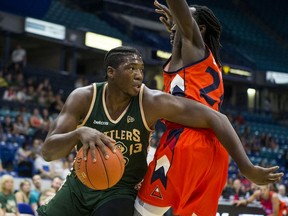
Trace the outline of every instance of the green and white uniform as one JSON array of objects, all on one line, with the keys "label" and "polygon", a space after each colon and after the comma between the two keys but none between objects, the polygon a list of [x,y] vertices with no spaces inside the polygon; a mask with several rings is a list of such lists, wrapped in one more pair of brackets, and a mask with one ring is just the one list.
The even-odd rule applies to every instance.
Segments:
[{"label": "green and white uniform", "polygon": [[132,98],[130,103],[117,120],[113,120],[110,116],[106,107],[105,100],[105,92],[107,87],[107,83],[93,83],[94,92],[91,105],[87,115],[79,127],[84,126],[94,128],[102,132],[108,136],[116,140],[118,146],[121,150],[126,161],[124,174],[121,180],[114,186],[106,190],[92,190],[81,183],[76,176],[74,169],[72,170],[70,175],[68,175],[64,184],[51,201],[38,209],[39,215],[56,216],[70,215],[81,216],[90,215],[92,211],[110,200],[121,198],[128,198],[134,200],[138,192],[134,188],[143,178],[147,169],[147,164],[146,159],[151,131],[146,122],[142,105],[142,101],[144,85],[142,85],[139,95]]}]

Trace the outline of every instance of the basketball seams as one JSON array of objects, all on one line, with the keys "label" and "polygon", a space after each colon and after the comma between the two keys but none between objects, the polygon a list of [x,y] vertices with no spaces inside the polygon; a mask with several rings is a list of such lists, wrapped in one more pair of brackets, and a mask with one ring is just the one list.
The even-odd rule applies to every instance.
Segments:
[{"label": "basketball seams", "polygon": [[[105,190],[114,186],[122,177],[124,173],[125,169],[125,165],[123,156],[121,152],[122,151],[118,151],[114,154],[110,154],[110,157],[107,161],[101,151],[97,146],[95,152],[97,160],[95,164],[92,160],[92,156],[89,148],[87,154],[87,159],[88,160],[84,161],[83,156],[83,147],[77,153],[75,160],[76,161],[74,169],[79,180],[85,185],[90,188],[94,190]],[[120,166],[121,171],[119,170],[119,166]],[[109,150],[107,146],[105,147]],[[119,165],[116,165],[117,162]]]},{"label": "basketball seams", "polygon": [[[95,188],[92,182],[89,177],[88,166],[88,164],[86,160],[84,163],[85,165],[85,169],[88,182],[89,180],[90,186],[92,186],[94,188]],[[87,158],[87,160],[88,160],[88,159]],[[90,164],[90,163],[89,162],[89,164]]]},{"label": "basketball seams", "polygon": [[100,154],[100,159],[101,157],[102,164],[104,168],[106,176],[108,187],[106,188],[110,188],[109,179],[110,181],[109,177],[108,172],[105,161],[104,162],[105,158],[104,160],[103,156],[98,148],[98,147],[95,148],[97,149],[99,156]]},{"label": "basketball seams", "polygon": [[121,171],[121,178],[122,178],[124,171],[124,169],[122,167],[122,162],[118,154],[119,153],[115,153],[119,162]]}]

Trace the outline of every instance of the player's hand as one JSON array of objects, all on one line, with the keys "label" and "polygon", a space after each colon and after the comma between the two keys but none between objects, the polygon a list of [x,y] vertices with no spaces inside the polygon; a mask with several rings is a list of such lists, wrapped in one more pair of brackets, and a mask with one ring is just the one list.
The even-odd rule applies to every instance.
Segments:
[{"label": "player's hand", "polygon": [[237,207],[243,205],[247,206],[245,205],[247,205],[247,201],[245,200],[236,200],[232,202],[232,206],[233,205]]},{"label": "player's hand", "polygon": [[159,20],[164,24],[167,30],[167,31],[171,33],[172,32],[173,22],[173,18],[171,13],[169,9],[165,5],[161,4],[156,0],[154,2],[155,7],[156,7],[155,11],[157,11],[155,12],[164,16],[160,16]]},{"label": "player's hand", "polygon": [[271,168],[266,168],[258,166],[253,166],[253,169],[252,169],[245,173],[240,170],[245,177],[251,181],[258,185],[264,185],[280,181],[284,174],[285,173],[279,172],[281,173],[275,173],[279,168],[278,166],[270,167]]},{"label": "player's hand", "polygon": [[106,159],[108,159],[109,155],[105,146],[112,150],[111,151],[115,153],[116,149],[115,148],[116,141],[113,139],[105,135],[101,132],[95,129],[88,127],[83,127],[77,128],[79,136],[79,139],[83,145],[83,154],[84,160],[87,160],[87,154],[89,147],[91,152],[93,162],[96,162],[96,155],[95,151],[96,145],[99,147]]}]

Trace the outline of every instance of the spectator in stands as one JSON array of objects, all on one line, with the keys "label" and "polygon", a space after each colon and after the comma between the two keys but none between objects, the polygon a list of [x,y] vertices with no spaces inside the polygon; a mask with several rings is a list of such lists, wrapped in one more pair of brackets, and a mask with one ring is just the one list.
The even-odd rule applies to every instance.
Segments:
[{"label": "spectator in stands", "polygon": [[6,115],[4,119],[4,122],[2,122],[2,129],[5,134],[12,134],[13,132],[13,123],[11,118],[10,115]]},{"label": "spectator in stands", "polygon": [[53,188],[57,193],[60,188],[63,182],[63,180],[60,176],[56,176],[52,178],[51,187],[52,188]]},{"label": "spectator in stands", "polygon": [[56,193],[54,188],[50,188],[46,189],[41,193],[39,201],[39,206],[41,206],[48,203],[55,195]]},{"label": "spectator in stands", "polygon": [[36,174],[37,175],[33,175],[32,180],[33,186],[34,184],[34,189],[31,190],[30,195],[30,202],[32,207],[35,213],[40,203],[40,196],[42,192],[42,179],[40,175]]},{"label": "spectator in stands", "polygon": [[3,96],[3,100],[10,101],[16,101],[17,99],[17,92],[15,87],[13,86],[9,86],[4,92]]},{"label": "spectator in stands", "polygon": [[20,182],[19,189],[15,194],[16,199],[17,203],[23,203],[30,204],[30,195],[31,187],[31,183],[29,179],[24,179],[24,180]]},{"label": "spectator in stands", "polygon": [[[35,157],[34,164],[35,174],[39,174],[42,178],[51,179],[50,164],[50,162],[45,161],[42,156],[39,150],[40,149],[42,148],[43,142],[43,141],[38,139],[34,139],[33,142],[33,147],[35,150]],[[39,146],[39,148],[37,151],[37,146]]]},{"label": "spectator in stands", "polygon": [[51,178],[53,178],[59,176],[62,178],[64,176],[62,176],[64,173],[64,164],[63,159],[56,159],[58,160],[54,160],[50,162],[50,172]]},{"label": "spectator in stands", "polygon": [[8,174],[1,176],[0,185],[0,212],[4,213],[4,216],[6,215],[13,216],[19,216],[19,212],[18,211],[16,198],[14,192],[14,178],[10,175],[6,175]]},{"label": "spectator in stands", "polygon": [[231,199],[232,201],[234,198],[234,193],[233,182],[233,178],[229,177],[227,180],[226,184],[223,190],[222,191],[222,195],[221,193],[222,199],[229,200]]},{"label": "spectator in stands", "polygon": [[66,177],[70,172],[73,167],[75,155],[75,151],[72,152],[65,158],[64,163],[64,171],[62,175],[62,178],[65,179]]},{"label": "spectator in stands", "polygon": [[37,91],[38,93],[42,91],[46,93],[46,94],[50,91],[52,90],[52,85],[51,87],[50,79],[48,78],[46,78],[41,82],[40,83],[37,87]]},{"label": "spectator in stands", "polygon": [[31,115],[29,120],[30,126],[31,127],[34,129],[37,129],[41,127],[42,125],[43,119],[40,113],[39,108],[34,108],[33,111],[32,115]]},{"label": "spectator in stands", "polygon": [[1,175],[4,171],[4,168],[3,167],[1,157],[0,160],[0,177]]},{"label": "spectator in stands", "polygon": [[26,50],[22,48],[20,44],[17,44],[15,49],[12,52],[11,57],[12,67],[15,68],[15,65],[19,65],[20,67],[21,68],[25,67],[27,62],[27,57]]},{"label": "spectator in stands", "polygon": [[236,206],[245,205],[245,206],[252,202],[256,200],[259,201],[268,216],[284,216],[288,214],[286,204],[279,199],[278,194],[271,189],[272,185],[268,184],[269,185],[260,186],[249,198],[241,200],[235,201],[234,203]]},{"label": "spectator in stands", "polygon": [[5,88],[7,88],[9,84],[8,83],[6,80],[5,76],[4,75],[3,70],[0,70],[0,89]]},{"label": "spectator in stands", "polygon": [[19,134],[25,136],[27,136],[29,131],[29,123],[25,121],[23,114],[24,115],[23,113],[17,115],[13,124],[13,131],[15,134]]},{"label": "spectator in stands", "polygon": [[89,82],[85,77],[80,75],[76,80],[74,84],[74,88],[78,88],[81,87],[86,86],[90,83]]},{"label": "spectator in stands", "polygon": [[62,97],[60,93],[57,93],[55,96],[55,98],[53,102],[52,101],[49,108],[49,112],[52,114],[55,113],[59,113],[61,110],[64,104],[63,99],[62,101]]},{"label": "spectator in stands", "polygon": [[31,150],[30,145],[28,141],[25,141],[22,146],[20,146],[17,150],[15,158],[17,168],[18,172],[18,175],[22,177],[32,177],[33,169],[33,153]]},{"label": "spectator in stands", "polygon": [[278,195],[280,200],[286,203],[286,206],[288,206],[288,197],[286,193],[286,186],[284,184],[280,184],[278,187]]},{"label": "spectator in stands", "polygon": [[233,196],[233,200],[237,200],[244,199],[246,194],[245,187],[242,183],[241,185],[241,180],[237,178],[237,180],[236,178],[233,182],[233,190],[232,194]]}]

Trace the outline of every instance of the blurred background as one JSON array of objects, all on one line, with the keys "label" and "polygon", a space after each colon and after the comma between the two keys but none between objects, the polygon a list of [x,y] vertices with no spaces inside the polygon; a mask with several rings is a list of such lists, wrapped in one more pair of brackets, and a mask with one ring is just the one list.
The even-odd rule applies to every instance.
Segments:
[{"label": "blurred background", "polygon": [[[0,174],[10,174],[16,179],[29,178],[38,173],[48,183],[54,176],[59,176],[63,179],[72,165],[74,153],[56,162],[45,163],[40,153],[41,146],[51,123],[61,109],[68,95],[73,89],[98,81],[105,81],[102,66],[105,53],[115,45],[127,45],[135,47],[142,53],[145,64],[145,84],[151,88],[162,89],[162,64],[168,59],[171,48],[169,36],[154,10],[153,1],[119,0],[13,0],[1,0],[0,5],[0,162]],[[194,0],[187,3],[208,6],[219,19],[223,27],[221,56],[223,64],[223,76],[225,88],[225,96],[221,111],[227,115],[237,132],[248,155],[253,163],[264,166],[279,165],[285,176],[274,188],[277,192],[280,185],[288,186],[288,38],[288,17],[286,13],[288,2],[283,0],[279,1],[245,0]],[[240,174],[236,164],[231,160],[227,184],[239,179],[246,198],[252,185]],[[164,128],[159,124],[150,144],[156,147]],[[229,199],[235,195],[225,195]]]}]

